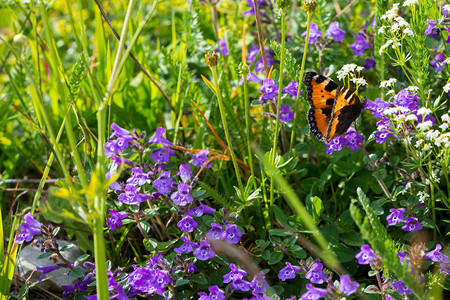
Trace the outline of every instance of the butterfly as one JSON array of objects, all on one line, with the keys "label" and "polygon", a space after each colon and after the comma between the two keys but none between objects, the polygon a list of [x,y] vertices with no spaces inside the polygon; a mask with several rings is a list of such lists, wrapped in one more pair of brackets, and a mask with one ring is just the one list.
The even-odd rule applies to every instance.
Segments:
[{"label": "butterfly", "polygon": [[365,98],[361,101],[353,91],[344,86],[340,86],[328,78],[315,72],[307,72],[303,83],[306,85],[307,96],[307,100],[310,106],[307,117],[310,127],[310,132],[314,134],[320,141],[329,142],[335,137],[339,136],[345,133],[353,122],[357,119],[361,112],[367,101]]}]

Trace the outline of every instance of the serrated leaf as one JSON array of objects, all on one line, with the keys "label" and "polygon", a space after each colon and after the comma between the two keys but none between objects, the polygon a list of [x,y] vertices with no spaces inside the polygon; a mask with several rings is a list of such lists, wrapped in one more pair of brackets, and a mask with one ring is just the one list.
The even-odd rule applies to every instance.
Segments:
[{"label": "serrated leaf", "polygon": [[145,247],[147,251],[151,252],[155,250],[158,245],[158,241],[152,238],[147,238],[143,240],[144,247]]},{"label": "serrated leaf", "polygon": [[221,194],[204,182],[200,181],[198,181],[198,184],[205,190],[208,195],[214,199],[217,203],[218,204],[225,206],[228,206],[229,204]]}]

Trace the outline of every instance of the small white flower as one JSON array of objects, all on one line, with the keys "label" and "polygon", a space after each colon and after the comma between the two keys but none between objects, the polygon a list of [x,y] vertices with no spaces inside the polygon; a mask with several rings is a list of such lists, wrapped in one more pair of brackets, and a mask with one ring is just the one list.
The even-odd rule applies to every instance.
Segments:
[{"label": "small white flower", "polygon": [[429,195],[426,193],[422,191],[418,191],[417,196],[419,197],[419,201],[424,202],[428,197],[429,199]]},{"label": "small white flower", "polygon": [[450,82],[448,82],[443,88],[444,92],[447,93],[450,91]]},{"label": "small white flower", "polygon": [[450,5],[448,4],[446,5],[445,6],[444,4],[443,9],[449,13],[450,13]]},{"label": "small white flower", "polygon": [[413,37],[414,36],[414,32],[411,30],[413,29],[407,28],[405,29],[404,29],[403,33],[406,35]]},{"label": "small white flower", "polygon": [[433,112],[429,109],[425,107],[420,107],[422,108],[418,109],[417,114],[420,115],[428,115],[432,113]]},{"label": "small white flower", "polygon": [[399,106],[398,108],[401,113],[404,114],[411,112],[409,111],[411,110],[407,108],[402,106]]},{"label": "small white flower", "polygon": [[442,131],[446,131],[449,127],[449,124],[448,123],[444,123],[442,124],[438,127],[442,129]]},{"label": "small white flower", "polygon": [[[416,126],[417,130],[424,131],[425,131],[432,127],[433,126],[433,122],[429,120],[424,122],[423,122],[419,124]],[[427,136],[428,138],[428,134],[427,132]]]},{"label": "small white flower", "polygon": [[417,4],[417,0],[406,0],[403,5],[404,6],[411,6],[415,4]]},{"label": "small white flower", "polygon": [[386,81],[382,81],[379,86],[381,87],[379,88],[386,88],[392,86],[396,83],[397,80],[394,78],[392,78]]},{"label": "small white flower", "polygon": [[387,27],[383,25],[384,26],[381,26],[378,30],[378,34],[384,34],[385,32],[385,30]]},{"label": "small white flower", "polygon": [[390,91],[386,92],[386,96],[387,95],[395,94],[395,90],[388,90]]},{"label": "small white flower", "polygon": [[415,147],[417,148],[421,147],[419,146],[425,141],[421,139],[418,139],[415,144]]},{"label": "small white flower", "polygon": [[[440,134],[438,130],[429,130],[426,134],[426,138],[429,140],[435,140],[439,135]],[[430,122],[431,122],[431,121],[427,121],[423,123]],[[418,127],[420,125],[419,123]]]},{"label": "small white flower", "polygon": [[380,47],[379,51],[380,55],[384,52],[386,48],[388,48],[392,43],[393,45],[393,41],[394,40],[390,39],[388,40],[387,40],[385,44]]},{"label": "small white flower", "polygon": [[423,152],[424,151],[427,151],[431,149],[431,145],[427,143],[422,147]]},{"label": "small white flower", "polygon": [[392,31],[395,32],[399,30],[400,30],[400,25],[397,23],[395,23],[391,28]]},{"label": "small white flower", "polygon": [[448,114],[444,114],[444,116],[443,114],[441,118],[442,120],[443,121],[449,123],[450,121],[450,116]]},{"label": "small white flower", "polygon": [[356,64],[352,63],[351,64],[347,64],[342,67],[338,72],[337,70],[338,79],[341,80],[347,76],[350,72],[354,72],[355,68],[356,70],[358,66]]},{"label": "small white flower", "polygon": [[397,107],[390,107],[386,108],[383,112],[383,114],[387,116],[392,115],[394,115],[398,113],[399,112],[399,108]]},{"label": "small white flower", "polygon": [[367,81],[363,78],[352,78],[351,81],[357,85],[360,86],[365,86],[367,85]]},{"label": "small white flower", "polygon": [[406,88],[407,90],[411,92],[415,92],[419,90],[420,89],[416,86],[410,86]]},{"label": "small white flower", "polygon": [[397,3],[395,4],[394,4],[392,9],[387,11],[382,17],[381,15],[381,19],[386,20],[391,20],[398,15],[397,12],[399,4]]},{"label": "small white flower", "polygon": [[359,67],[356,67],[356,71],[359,72],[360,72],[365,68],[361,66],[357,66]]},{"label": "small white flower", "polygon": [[416,115],[412,114],[408,115],[405,119],[405,121],[409,121],[416,122],[418,118],[417,117]]}]

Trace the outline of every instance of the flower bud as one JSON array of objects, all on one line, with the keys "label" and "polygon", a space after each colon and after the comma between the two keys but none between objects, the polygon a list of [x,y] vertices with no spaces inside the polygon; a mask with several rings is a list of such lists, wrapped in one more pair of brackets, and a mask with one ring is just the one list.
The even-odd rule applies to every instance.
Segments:
[{"label": "flower bud", "polygon": [[316,1],[312,0],[308,0],[304,2],[303,7],[304,10],[310,13],[313,13],[315,10],[317,5]]},{"label": "flower bud", "polygon": [[207,65],[211,68],[217,66],[218,62],[218,57],[217,53],[207,53],[205,56],[205,61]]}]

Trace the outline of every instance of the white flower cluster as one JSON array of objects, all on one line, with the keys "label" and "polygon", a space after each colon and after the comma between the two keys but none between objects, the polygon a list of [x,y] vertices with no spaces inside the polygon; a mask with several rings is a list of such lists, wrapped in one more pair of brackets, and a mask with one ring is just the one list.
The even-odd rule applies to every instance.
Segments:
[{"label": "white flower cluster", "polygon": [[[415,147],[424,151],[428,151],[432,149],[432,145],[441,148],[437,154],[437,157],[440,158],[444,155],[449,155],[448,149],[450,148],[450,132],[447,132],[447,130],[450,126],[450,118],[448,114],[444,114],[441,119],[442,119],[443,123],[438,127],[442,130],[432,129],[431,128],[433,124],[432,121],[426,121],[420,124],[416,127],[419,132],[419,139],[415,142]],[[425,108],[421,108],[418,112],[428,113],[429,110]]]},{"label": "white flower cluster", "polygon": [[450,13],[450,5],[448,4],[447,4],[442,7],[443,9],[444,10],[448,13]]},{"label": "white flower cluster", "polygon": [[403,6],[407,6],[409,7],[414,5],[418,3],[418,1],[416,0],[406,0],[403,4]]},{"label": "white flower cluster", "polygon": [[380,56],[383,52],[385,52],[388,47],[392,44],[393,44],[393,40],[392,39],[388,39],[390,40],[387,40],[385,44],[380,47],[379,52]]},{"label": "white flower cluster", "polygon": [[381,87],[379,88],[387,88],[392,86],[398,81],[394,78],[392,78],[386,81],[382,81],[379,86]]},{"label": "white flower cluster", "polygon": [[397,16],[398,16],[399,3],[394,3],[392,9],[389,10],[382,16],[381,17],[382,20],[391,20]]},{"label": "white flower cluster", "polygon": [[447,94],[450,90],[450,80],[443,88],[443,89]]},{"label": "white flower cluster", "polygon": [[363,78],[353,78],[350,80],[358,86],[365,86],[367,85],[367,81]]},{"label": "white flower cluster", "polygon": [[353,73],[362,71],[364,68],[353,63],[349,64],[347,64],[342,67],[338,72],[337,70],[338,79],[341,80],[350,75]]}]

